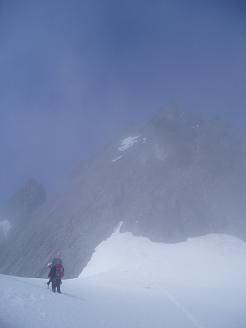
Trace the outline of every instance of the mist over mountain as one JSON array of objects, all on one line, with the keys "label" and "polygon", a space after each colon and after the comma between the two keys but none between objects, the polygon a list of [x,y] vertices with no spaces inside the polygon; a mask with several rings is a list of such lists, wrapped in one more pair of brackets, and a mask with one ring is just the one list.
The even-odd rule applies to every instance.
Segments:
[{"label": "mist over mountain", "polygon": [[190,237],[214,233],[228,233],[246,240],[246,225],[244,217],[246,207],[244,196],[246,190],[245,179],[246,160],[244,143],[235,130],[220,121],[203,119],[175,109],[162,111],[163,113],[141,128],[134,129],[86,163],[82,167],[72,179],[67,189],[50,201],[33,202],[42,206],[34,206],[27,224],[21,224],[11,241],[0,249],[0,273],[30,276],[42,276],[47,274],[46,264],[56,253],[61,253],[65,265],[67,278],[79,275],[90,259],[96,246],[110,235],[119,222],[123,222],[121,230],[131,232],[136,235],[147,237],[153,241],[169,242],[173,243],[183,241]]},{"label": "mist over mountain", "polygon": [[43,186],[38,182],[34,179],[30,179],[26,184],[19,189],[13,196],[0,207],[0,240],[5,241],[9,238],[12,238],[13,235],[18,232],[18,227],[23,228],[27,223],[29,224],[34,212],[46,201],[46,192]]}]

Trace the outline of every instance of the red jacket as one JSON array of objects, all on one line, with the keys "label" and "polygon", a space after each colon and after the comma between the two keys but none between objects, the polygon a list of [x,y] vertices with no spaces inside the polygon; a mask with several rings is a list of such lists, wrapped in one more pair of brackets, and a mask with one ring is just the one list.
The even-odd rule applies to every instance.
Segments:
[{"label": "red jacket", "polygon": [[61,278],[59,279],[63,278],[64,274],[64,268],[62,264],[60,263],[58,263],[52,266],[50,271],[48,275],[48,277],[52,279],[55,278]]}]

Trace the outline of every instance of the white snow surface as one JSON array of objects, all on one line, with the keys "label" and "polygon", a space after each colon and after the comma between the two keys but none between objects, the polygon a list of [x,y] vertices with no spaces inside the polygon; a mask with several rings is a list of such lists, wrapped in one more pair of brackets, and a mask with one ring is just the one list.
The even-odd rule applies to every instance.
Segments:
[{"label": "white snow surface", "polygon": [[124,274],[124,278],[146,281],[176,283],[188,285],[211,286],[240,283],[246,279],[246,243],[232,236],[212,234],[196,238],[192,238],[185,242],[174,244],[155,243],[144,237],[136,237],[130,233],[119,233],[117,229],[108,240],[104,241],[96,248],[96,252],[87,266],[83,271],[80,277],[84,277],[96,275],[103,273],[109,273],[117,279],[118,273]]},{"label": "white snow surface", "polygon": [[0,231],[2,231],[2,232],[6,237],[8,233],[11,228],[11,225],[9,221],[7,220],[1,220],[0,223]]},{"label": "white snow surface", "polygon": [[103,242],[97,247],[91,260],[78,279],[63,280],[62,289],[63,294],[54,294],[44,285],[47,280],[22,278],[0,275],[0,327],[33,328],[58,327],[75,328],[79,327],[94,328],[240,328],[246,327],[246,268],[245,264],[246,254],[246,243],[231,236],[214,234],[190,239],[186,242],[174,244],[153,243],[146,238],[136,237],[129,233],[119,233],[118,229],[111,237]]}]

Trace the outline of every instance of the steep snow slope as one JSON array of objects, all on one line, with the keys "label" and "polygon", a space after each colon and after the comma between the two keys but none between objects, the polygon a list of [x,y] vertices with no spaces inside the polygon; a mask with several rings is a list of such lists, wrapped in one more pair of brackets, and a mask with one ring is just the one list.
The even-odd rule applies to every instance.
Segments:
[{"label": "steep snow slope", "polygon": [[244,328],[246,323],[245,305],[246,297],[246,271],[245,266],[246,244],[238,239],[224,235],[210,235],[205,237],[192,239],[187,242],[172,245],[153,243],[145,238],[135,237],[128,233],[120,234],[116,231],[110,238],[99,245],[92,259],[79,278],[64,281],[62,287],[63,294],[54,294],[45,287],[45,280],[39,279],[27,279],[0,275],[0,327],[33,328],[57,327],[62,328],[77,328],[81,327],[92,328],[201,328]]},{"label": "steep snow slope", "polygon": [[91,260],[83,271],[80,277],[92,276],[106,273],[111,278],[115,280],[120,274],[121,280],[123,276],[128,280],[137,280],[134,282],[144,281],[150,283],[154,282],[175,283],[194,286],[194,285],[205,286],[239,286],[246,281],[246,268],[245,264],[246,254],[246,243],[232,236],[220,234],[212,234],[200,237],[192,238],[185,242],[174,244],[155,243],[144,237],[136,237],[129,233],[119,233],[117,229],[110,238],[100,244]]}]

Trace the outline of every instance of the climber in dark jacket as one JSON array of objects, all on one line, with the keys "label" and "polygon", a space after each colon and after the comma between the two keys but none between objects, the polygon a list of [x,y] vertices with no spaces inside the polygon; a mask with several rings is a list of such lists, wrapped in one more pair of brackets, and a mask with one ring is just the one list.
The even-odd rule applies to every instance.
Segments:
[{"label": "climber in dark jacket", "polygon": [[52,265],[48,276],[49,277],[52,284],[52,291],[55,292],[61,293],[60,287],[61,283],[61,279],[63,278],[64,274],[64,268],[60,259],[55,259],[55,261],[52,261]]}]

